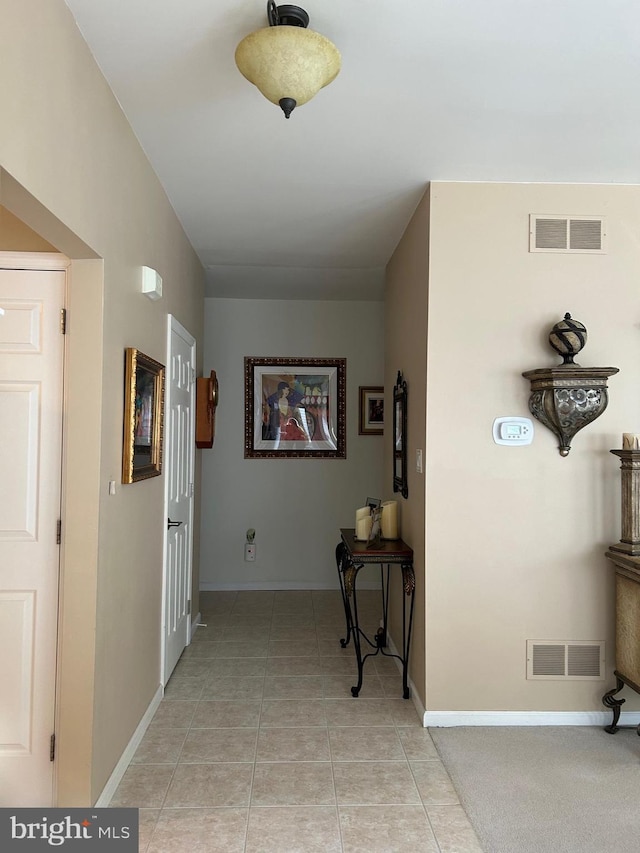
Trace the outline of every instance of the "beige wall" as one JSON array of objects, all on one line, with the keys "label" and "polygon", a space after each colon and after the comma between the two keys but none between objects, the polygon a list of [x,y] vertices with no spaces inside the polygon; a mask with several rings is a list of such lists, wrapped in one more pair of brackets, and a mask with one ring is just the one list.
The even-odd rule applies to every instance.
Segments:
[{"label": "beige wall", "polygon": [[[213,448],[203,452],[202,529],[208,532],[202,539],[202,589],[283,588],[324,588],[339,585],[333,556],[341,527],[354,526],[355,508],[363,504],[367,495],[380,495],[384,485],[390,483],[382,459],[383,438],[358,435],[359,387],[383,384],[384,358],[381,343],[384,327],[384,306],[382,302],[219,299],[205,299],[205,365],[216,370],[221,392],[216,415],[216,436]],[[346,459],[282,459],[243,459],[243,430],[238,428],[238,413],[244,409],[244,356],[256,354],[273,355],[276,348],[278,356],[346,358]],[[314,540],[303,560],[283,560],[282,542],[289,542],[292,530],[303,531]],[[247,528],[256,529],[256,561],[244,562],[243,545]],[[371,568],[360,573],[359,583],[379,577]],[[287,335],[274,346],[274,332],[278,328],[287,328]]]},{"label": "beige wall", "polygon": [[[640,250],[640,187],[623,186],[437,183],[431,184],[427,439],[427,636],[427,707],[431,710],[602,710],[601,696],[613,683],[611,676],[614,658],[614,571],[603,555],[609,543],[619,540],[620,464],[608,451],[620,447],[622,431],[640,432],[640,351],[638,285]],[[569,457],[559,457],[556,436],[536,421],[533,446],[521,448],[499,447],[492,442],[493,418],[504,415],[528,416],[529,385],[520,373],[560,362],[547,343],[548,330],[568,311],[588,327],[589,341],[577,360],[584,366],[617,366],[621,372],[609,380],[610,404],[604,415],[576,435]],[[526,639],[607,641],[607,681],[526,681]],[[605,255],[528,253],[528,218],[530,213],[606,216],[609,252]],[[638,699],[630,696],[626,707],[640,707]],[[422,345],[414,344],[420,358]]]},{"label": "beige wall", "polygon": [[[415,471],[416,448],[425,449],[428,296],[429,290],[429,193],[428,189],[416,210],[387,267],[385,298],[385,389],[388,411],[391,411],[393,387],[400,369],[408,387],[408,417],[407,434],[408,456],[408,499],[389,490],[384,498],[397,500],[399,505],[400,533],[403,540],[413,548],[416,579],[414,626],[410,657],[409,674],[424,706],[425,702],[425,603],[427,578],[425,572],[425,477]],[[401,616],[399,596],[400,585],[399,568],[391,588],[393,609],[391,631],[396,647],[401,648]],[[389,427],[385,432],[385,482],[392,484],[392,432]]]},{"label": "beige wall", "polygon": [[[123,350],[133,345],[157,360],[165,362],[167,313],[172,313],[202,344],[202,269],[156,177],[91,56],[63,0],[3,0],[0,6],[5,37],[0,57],[0,79],[13,82],[0,88],[0,113],[4,118],[0,143],[0,201],[13,214],[71,258],[102,258],[71,265],[69,367],[72,379],[68,405],[68,421],[80,437],[82,412],[87,405],[90,413],[80,445],[66,447],[66,493],[65,532],[72,542],[64,553],[60,779],[60,804],[70,806],[94,803],[159,685],[163,477],[127,486],[120,486],[123,407]],[[155,267],[164,279],[164,298],[154,304],[140,293],[140,265]],[[73,721],[81,718],[85,731],[76,744],[73,735]],[[118,482],[116,496],[108,496],[108,480]],[[71,662],[77,660],[89,665],[72,673]]]},{"label": "beige wall", "polygon": [[49,243],[4,207],[0,204],[0,251],[39,252],[57,252],[56,248]]}]

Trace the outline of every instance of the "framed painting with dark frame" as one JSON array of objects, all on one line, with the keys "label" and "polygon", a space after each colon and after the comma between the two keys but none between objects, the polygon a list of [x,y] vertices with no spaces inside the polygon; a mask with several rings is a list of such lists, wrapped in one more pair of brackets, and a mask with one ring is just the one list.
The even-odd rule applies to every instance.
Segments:
[{"label": "framed painting with dark frame", "polygon": [[164,366],[135,348],[126,348],[125,353],[125,384],[122,483],[127,484],[160,475],[162,464],[163,425],[165,372]]},{"label": "framed painting with dark frame", "polygon": [[359,435],[382,435],[384,424],[384,388],[381,386],[359,386]]},{"label": "framed painting with dark frame", "polygon": [[245,429],[244,458],[346,458],[346,358],[333,358],[245,357]]}]

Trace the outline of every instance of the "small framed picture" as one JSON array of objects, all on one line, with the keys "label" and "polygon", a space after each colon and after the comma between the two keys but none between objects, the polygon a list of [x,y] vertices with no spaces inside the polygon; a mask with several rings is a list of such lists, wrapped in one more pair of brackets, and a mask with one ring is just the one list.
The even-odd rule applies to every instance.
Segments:
[{"label": "small framed picture", "polygon": [[372,523],[366,547],[369,549],[376,549],[380,547],[381,541],[381,529],[382,507],[379,505],[371,508],[371,517]]},{"label": "small framed picture", "polygon": [[359,435],[382,435],[384,424],[384,388],[381,386],[359,386]]}]

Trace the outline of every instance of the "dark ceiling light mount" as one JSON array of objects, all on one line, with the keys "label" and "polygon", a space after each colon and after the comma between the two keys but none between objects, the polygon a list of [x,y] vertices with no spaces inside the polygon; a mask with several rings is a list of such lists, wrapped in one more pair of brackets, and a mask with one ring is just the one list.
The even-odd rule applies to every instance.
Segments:
[{"label": "dark ceiling light mount", "polygon": [[333,81],[339,72],[341,63],[340,53],[330,41],[320,34],[308,29],[309,17],[306,11],[299,6],[287,5],[276,6],[275,0],[267,0],[267,19],[269,26],[250,34],[241,41],[236,50],[235,61],[242,75],[256,86],[268,100],[281,107],[287,119],[296,106],[301,106],[315,96],[319,90]]},{"label": "dark ceiling light mount", "polygon": [[268,0],[267,7],[267,17],[270,26],[277,26],[281,25],[296,26],[307,28],[309,23],[309,16],[305,10],[298,6],[292,5],[286,5],[276,6],[275,0]]}]

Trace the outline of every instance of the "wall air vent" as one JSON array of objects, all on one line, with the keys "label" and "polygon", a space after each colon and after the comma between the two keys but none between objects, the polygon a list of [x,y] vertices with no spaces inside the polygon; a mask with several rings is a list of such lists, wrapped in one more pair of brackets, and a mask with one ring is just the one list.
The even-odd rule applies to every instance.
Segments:
[{"label": "wall air vent", "polygon": [[527,640],[527,680],[603,680],[605,668],[605,642],[585,642],[538,640]]},{"label": "wall air vent", "polygon": [[530,252],[585,253],[591,254],[596,253],[603,254],[607,251],[605,245],[606,239],[605,222],[603,217],[580,216],[537,215],[530,214]]}]

